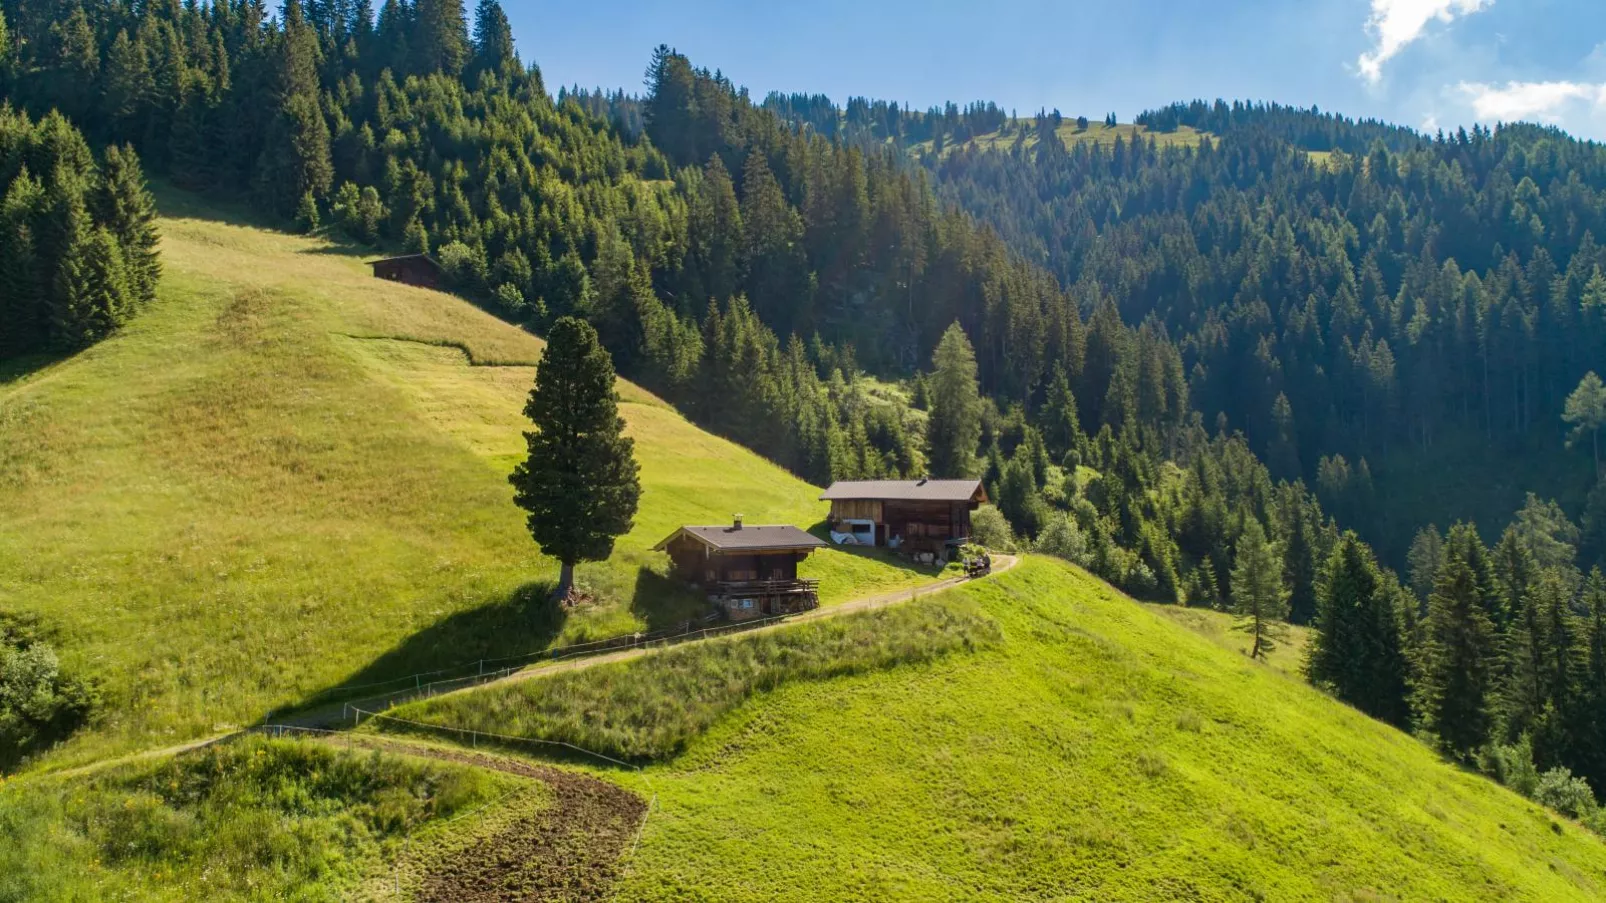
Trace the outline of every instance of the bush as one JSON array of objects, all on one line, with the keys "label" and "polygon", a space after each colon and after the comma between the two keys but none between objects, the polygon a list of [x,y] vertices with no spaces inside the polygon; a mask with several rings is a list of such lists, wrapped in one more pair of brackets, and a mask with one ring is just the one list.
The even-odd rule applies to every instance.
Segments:
[{"label": "bush", "polygon": [[1091,562],[1086,539],[1077,523],[1068,514],[1056,513],[1049,516],[1048,521],[1035,545],[1035,551],[1060,558],[1085,567]]},{"label": "bush", "polygon": [[1014,533],[1009,523],[995,506],[983,505],[972,516],[971,526],[972,538],[975,542],[992,549],[1004,552],[1013,552],[1017,549]]},{"label": "bush", "polygon": [[1597,807],[1592,790],[1585,779],[1573,776],[1569,769],[1557,766],[1539,775],[1537,789],[1532,798],[1538,803],[1572,818],[1583,820],[1596,814]]},{"label": "bush", "polygon": [[44,640],[35,622],[6,618],[0,620],[0,773],[12,770],[27,757],[68,737],[87,720],[98,700],[92,685],[62,671],[56,651]]},{"label": "bush", "polygon": [[1531,799],[1535,798],[1540,782],[1540,776],[1533,760],[1531,740],[1525,733],[1515,744],[1494,746],[1489,753],[1486,769],[1492,772],[1500,783],[1523,796]]}]

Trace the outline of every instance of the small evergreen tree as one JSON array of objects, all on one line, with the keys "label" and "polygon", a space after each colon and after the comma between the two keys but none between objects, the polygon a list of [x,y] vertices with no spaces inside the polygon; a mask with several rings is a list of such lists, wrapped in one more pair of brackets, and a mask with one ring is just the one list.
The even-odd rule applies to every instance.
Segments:
[{"label": "small evergreen tree", "polygon": [[977,367],[974,351],[963,329],[955,321],[945,332],[933,356],[934,371],[928,381],[928,395],[931,407],[927,430],[927,459],[934,478],[962,478],[976,476],[976,453],[982,430],[981,415],[982,407],[976,379]]},{"label": "small evergreen tree", "polygon": [[1288,612],[1288,594],[1282,583],[1282,564],[1277,548],[1268,541],[1258,521],[1250,519],[1238,542],[1231,578],[1234,614],[1239,618],[1235,628],[1252,636],[1251,658],[1262,658],[1275,649],[1277,643],[1286,633],[1286,620]]},{"label": "small evergreen tree", "polygon": [[295,220],[296,230],[304,234],[314,233],[320,226],[320,217],[317,200],[310,190],[303,194],[298,204]]},{"label": "small evergreen tree", "polygon": [[581,561],[602,560],[611,555],[616,538],[631,529],[640,494],[638,467],[633,456],[633,440],[623,435],[624,422],[618,415],[614,368],[593,327],[583,321],[567,316],[555,322],[537,367],[536,380],[523,412],[536,427],[525,435],[529,455],[508,478],[515,489],[515,503],[528,512],[527,526],[544,553],[559,560],[562,570],[553,596],[565,598],[573,587],[574,566]]}]

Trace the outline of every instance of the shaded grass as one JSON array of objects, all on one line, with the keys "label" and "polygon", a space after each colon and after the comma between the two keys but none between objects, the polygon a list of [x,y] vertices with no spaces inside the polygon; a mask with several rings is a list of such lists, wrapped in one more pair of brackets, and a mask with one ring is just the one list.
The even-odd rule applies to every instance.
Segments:
[{"label": "shaded grass", "polygon": [[[947,654],[989,647],[999,640],[996,626],[968,604],[954,603],[912,604],[771,631],[678,646],[637,661],[602,665],[409,704],[393,711],[397,718],[476,731],[567,742],[604,755],[628,759],[655,759],[673,755],[723,716],[753,696],[790,682],[822,679],[934,660]],[[414,730],[398,721],[369,722],[387,730]]]},{"label": "shaded grass", "polygon": [[152,764],[122,766],[73,783],[46,779],[0,791],[0,859],[0,900],[334,900],[397,853],[402,838],[422,831],[431,824],[496,800],[528,782],[478,769],[367,752],[348,752],[313,743],[247,738]]},{"label": "shaded grass", "polygon": [[[66,765],[248,723],[330,686],[413,674],[467,661],[643,630],[703,613],[707,606],[696,594],[661,580],[667,563],[649,547],[683,523],[722,523],[739,510],[751,521],[816,525],[828,511],[817,490],[748,451],[701,431],[649,393],[621,381],[622,407],[642,468],[642,510],[610,561],[582,566],[578,577],[597,602],[556,616],[538,604],[557,567],[532,544],[505,477],[523,450],[521,409],[534,377],[530,366],[471,366],[469,362],[534,362],[541,340],[451,295],[373,279],[359,256],[324,241],[233,224],[213,207],[179,192],[162,191],[162,238],[164,274],[156,303],[113,338],[69,358],[42,363],[0,385],[0,609],[30,613],[59,628],[64,664],[102,682],[106,715],[52,760]],[[927,572],[827,549],[807,564],[829,602],[927,581]]]},{"label": "shaded grass", "polygon": [[921,603],[964,601],[998,624],[1004,640],[984,654],[942,657],[913,667],[780,685],[723,717],[673,758],[645,774],[659,795],[660,811],[650,822],[620,897],[625,900],[1341,900],[1597,900],[1606,895],[1606,848],[1598,839],[1483,778],[1450,768],[1419,742],[1131,601],[1073,567],[1031,557],[1011,571]]}]

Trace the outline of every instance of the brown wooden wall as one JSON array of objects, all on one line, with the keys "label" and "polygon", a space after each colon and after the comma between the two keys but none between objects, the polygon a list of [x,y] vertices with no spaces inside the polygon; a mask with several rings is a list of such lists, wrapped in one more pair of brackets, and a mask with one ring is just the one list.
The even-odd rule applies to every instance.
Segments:
[{"label": "brown wooden wall", "polygon": [[832,501],[831,517],[835,519],[869,520],[875,523],[882,523],[883,503],[878,500],[839,500]]}]

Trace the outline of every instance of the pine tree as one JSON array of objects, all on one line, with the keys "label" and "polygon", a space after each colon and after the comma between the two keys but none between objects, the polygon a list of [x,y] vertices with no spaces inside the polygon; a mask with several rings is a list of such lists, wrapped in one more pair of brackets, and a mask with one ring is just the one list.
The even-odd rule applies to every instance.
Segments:
[{"label": "pine tree", "polygon": [[741,220],[744,230],[743,265],[747,273],[748,298],[758,315],[780,334],[807,333],[811,325],[812,286],[805,255],[802,220],[788,202],[761,152],[750,152],[744,171]]},{"label": "pine tree", "polygon": [[552,326],[524,412],[536,429],[525,434],[529,455],[508,478],[515,489],[515,503],[528,512],[527,526],[544,553],[560,561],[561,571],[553,596],[564,599],[572,590],[575,565],[582,561],[604,560],[611,555],[616,538],[631,529],[641,490],[631,439],[623,435],[624,422],[618,415],[614,367],[589,323],[566,316]]},{"label": "pine tree", "polygon": [[1249,519],[1239,540],[1231,580],[1234,613],[1238,619],[1236,629],[1249,633],[1252,639],[1250,658],[1262,658],[1275,649],[1277,644],[1286,634],[1286,621],[1288,613],[1288,594],[1282,583],[1282,562],[1276,546],[1268,541],[1258,521]]},{"label": "pine tree", "polygon": [[1585,584],[1582,601],[1585,607],[1586,621],[1582,628],[1582,659],[1578,690],[1579,710],[1577,727],[1578,769],[1594,787],[1606,787],[1606,579],[1598,569],[1593,569]]},{"label": "pine tree", "polygon": [[304,234],[310,234],[318,230],[320,222],[320,217],[317,199],[310,190],[302,194],[302,198],[298,203],[295,221],[296,230]]},{"label": "pine tree", "polygon": [[1301,504],[1296,504],[1293,511],[1286,550],[1283,556],[1286,582],[1289,589],[1289,622],[1295,624],[1309,624],[1315,619],[1317,608],[1317,590],[1319,578],[1318,553],[1314,543],[1315,526]]},{"label": "pine tree", "polygon": [[1563,420],[1574,428],[1568,439],[1569,446],[1587,434],[1591,443],[1597,476],[1601,477],[1601,463],[1598,438],[1599,431],[1606,423],[1606,386],[1594,372],[1589,371],[1566,400],[1563,416]]},{"label": "pine tree", "polygon": [[927,462],[935,478],[965,478],[977,475],[976,454],[982,431],[982,406],[976,380],[977,367],[974,351],[963,329],[955,322],[946,330],[933,355],[933,371],[928,382],[931,407],[927,430]]},{"label": "pine tree", "polygon": [[1444,560],[1444,542],[1436,526],[1430,524],[1419,531],[1413,540],[1407,556],[1407,569],[1411,588],[1420,605],[1425,605]]},{"label": "pine tree", "polygon": [[1050,452],[1060,459],[1081,444],[1082,437],[1076,401],[1063,365],[1056,363],[1053,374],[1049,382],[1042,413],[1043,437]]},{"label": "pine tree", "polygon": [[255,177],[258,196],[269,210],[286,219],[293,217],[302,196],[308,192],[319,198],[328,194],[333,178],[329,128],[319,104],[318,49],[315,31],[303,21],[298,0],[286,0],[283,33],[277,38],[273,96],[276,107],[262,144]]},{"label": "pine tree", "polygon": [[1448,753],[1464,758],[1487,742],[1491,733],[1490,698],[1493,688],[1496,633],[1485,607],[1484,590],[1473,563],[1463,555],[1448,556],[1430,597],[1413,702],[1423,728],[1436,735]]},{"label": "pine tree", "polygon": [[473,44],[474,54],[473,66],[475,70],[506,74],[517,70],[518,62],[510,24],[499,0],[481,0],[476,7]]},{"label": "pine tree", "polygon": [[0,358],[38,352],[47,342],[46,290],[48,282],[36,249],[32,220],[44,206],[45,193],[42,185],[31,177],[25,165],[8,188],[0,205]]},{"label": "pine tree", "polygon": [[1345,532],[1327,561],[1318,589],[1315,628],[1308,651],[1307,672],[1313,683],[1327,686],[1340,699],[1374,716],[1402,726],[1410,719],[1406,704],[1407,663],[1403,651],[1397,599],[1390,582],[1379,570],[1370,551],[1353,532]]},{"label": "pine tree", "polygon": [[414,38],[411,44],[414,55],[413,74],[428,75],[438,71],[452,77],[459,76],[468,60],[470,45],[462,0],[417,0],[414,6]]},{"label": "pine tree", "polygon": [[105,149],[99,184],[91,199],[91,210],[96,222],[110,231],[124,255],[124,271],[131,296],[142,304],[154,300],[161,267],[158,258],[155,202],[147,188],[138,159],[131,147],[111,145]]}]

